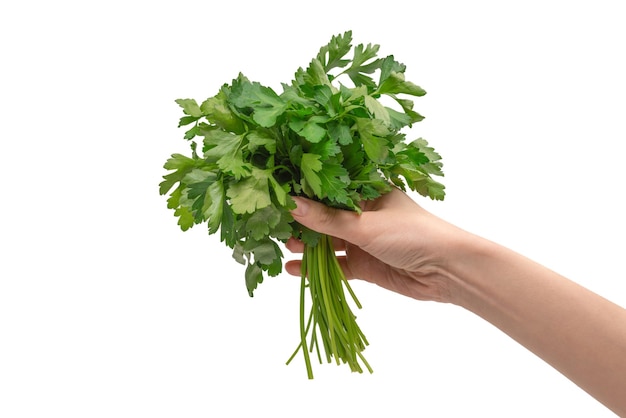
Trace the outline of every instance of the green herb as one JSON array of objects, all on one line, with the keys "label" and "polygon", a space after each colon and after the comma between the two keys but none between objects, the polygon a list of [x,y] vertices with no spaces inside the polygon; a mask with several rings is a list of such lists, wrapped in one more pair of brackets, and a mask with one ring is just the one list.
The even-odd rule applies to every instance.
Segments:
[{"label": "green herb", "polygon": [[[404,190],[410,189],[436,200],[444,199],[444,186],[431,177],[442,175],[440,156],[421,138],[408,142],[403,131],[424,118],[413,109],[412,97],[420,97],[427,93],[420,87],[405,79],[405,66],[390,56],[378,58],[379,45],[352,45],[352,32],[333,36],[305,68],[299,68],[290,84],[283,83],[281,94],[240,74],[229,84],[224,84],[215,95],[198,104],[194,99],[176,99],[183,111],[178,127],[185,126],[184,138],[192,148],[189,156],[174,153],[163,166],[168,171],[160,185],[160,195],[170,194],[166,204],[174,213],[182,230],[206,222],[209,234],[219,233],[221,242],[233,249],[233,258],[245,266],[245,285],[250,296],[266,276],[275,276],[282,272],[283,256],[280,245],[293,236],[305,242],[300,295],[300,344],[288,362],[301,350],[304,356],[308,377],[313,378],[309,353],[315,350],[319,361],[347,363],[352,371],[372,370],[362,353],[368,342],[358,325],[350,304],[361,306],[340,268],[329,236],[323,236],[298,224],[289,213],[296,206],[291,196],[305,196],[333,207],[360,212],[360,201],[376,198],[389,191],[393,185]],[[310,311],[306,312],[306,288],[310,295]]]}]

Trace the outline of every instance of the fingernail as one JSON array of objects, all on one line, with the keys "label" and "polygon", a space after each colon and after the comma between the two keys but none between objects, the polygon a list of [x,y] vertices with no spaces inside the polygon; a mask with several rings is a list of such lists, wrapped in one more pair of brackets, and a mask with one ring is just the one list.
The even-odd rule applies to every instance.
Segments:
[{"label": "fingernail", "polygon": [[309,203],[304,199],[297,197],[292,197],[295,202],[297,206],[295,209],[291,211],[292,215],[299,216],[305,216],[308,211],[309,205]]}]

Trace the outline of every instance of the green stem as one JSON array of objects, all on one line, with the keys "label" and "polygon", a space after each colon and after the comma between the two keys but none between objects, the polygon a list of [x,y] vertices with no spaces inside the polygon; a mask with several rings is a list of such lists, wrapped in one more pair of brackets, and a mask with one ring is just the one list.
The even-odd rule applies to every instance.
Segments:
[{"label": "green stem", "polygon": [[309,379],[313,379],[313,375],[312,368],[309,355],[307,348],[306,339],[307,331],[308,327],[305,328],[305,300],[306,278],[307,264],[303,258],[301,272],[300,307],[300,330],[301,344],[306,366],[307,371],[307,375]]},{"label": "green stem", "polygon": [[329,255],[328,243],[324,236],[323,236],[318,244],[317,256],[318,267],[321,271],[317,278],[321,292],[324,312],[327,319],[328,328],[327,333],[330,337],[330,346],[331,354],[336,360],[338,365],[340,356],[337,351],[336,339],[332,337],[336,334],[334,324],[338,323],[339,321],[336,315],[335,309],[331,309],[332,296],[331,281],[333,278],[326,274],[328,270],[328,262],[327,262]]},{"label": "green stem", "polygon": [[[302,260],[300,298],[300,342],[295,351],[287,362],[288,365],[300,349],[302,350],[309,379],[313,378],[311,363],[309,353],[316,349],[320,363],[322,362],[320,347],[324,350],[327,362],[346,363],[353,372],[363,372],[362,363],[371,374],[373,371],[362,352],[368,344],[367,340],[356,322],[356,318],[349,305],[344,289],[345,288],[356,305],[360,309],[361,305],[344,275],[334,251],[332,240],[330,236],[322,235],[316,246],[305,246]],[[308,286],[311,300],[311,309],[307,320],[305,316],[305,290]]]}]

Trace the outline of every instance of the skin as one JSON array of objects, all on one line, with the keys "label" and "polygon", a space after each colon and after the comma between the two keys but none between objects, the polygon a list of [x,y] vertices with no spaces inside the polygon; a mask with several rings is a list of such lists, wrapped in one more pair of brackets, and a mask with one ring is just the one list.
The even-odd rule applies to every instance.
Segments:
[{"label": "skin", "polygon": [[[378,199],[365,204],[362,214],[334,209],[304,198],[294,198],[298,206],[292,213],[295,220],[312,229],[334,237],[336,250],[346,251],[339,261],[347,277],[361,279],[414,299],[456,304],[490,322],[559,371],[619,416],[626,416],[626,309],[621,307],[551,270],[509,249],[450,224],[425,210],[400,190],[396,189]],[[291,274],[300,276],[300,260],[286,262],[285,268]],[[294,253],[302,253],[303,243],[291,238],[286,247]]]}]

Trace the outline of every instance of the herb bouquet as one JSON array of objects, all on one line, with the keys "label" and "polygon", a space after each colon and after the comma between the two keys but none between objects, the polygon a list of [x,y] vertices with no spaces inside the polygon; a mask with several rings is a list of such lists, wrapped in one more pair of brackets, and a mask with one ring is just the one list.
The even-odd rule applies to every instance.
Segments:
[{"label": "herb bouquet", "polygon": [[282,272],[283,258],[280,245],[293,236],[304,242],[300,298],[300,343],[288,363],[300,350],[303,354],[308,377],[313,378],[310,353],[316,352],[319,361],[346,363],[353,372],[372,371],[362,352],[368,342],[358,325],[350,304],[362,307],[339,266],[330,237],[314,232],[295,222],[289,211],[295,207],[292,195],[305,196],[333,207],[360,212],[360,201],[376,198],[396,187],[415,191],[436,200],[444,199],[444,186],[431,177],[442,175],[440,156],[421,138],[408,142],[402,129],[424,119],[413,108],[412,97],[424,96],[425,90],[405,78],[405,66],[390,56],[378,58],[379,45],[352,45],[352,31],[331,37],[305,69],[299,68],[290,84],[283,83],[280,93],[240,74],[229,84],[224,84],[215,95],[199,103],[193,99],[176,99],[184,114],[178,124],[186,129],[184,136],[191,148],[189,155],[173,154],[163,166],[168,171],[160,185],[160,195],[169,194],[167,205],[174,213],[182,230],[206,222],[209,234],[219,233],[221,242],[233,249],[233,258],[245,266],[245,283],[250,296],[265,276],[275,276]]}]

